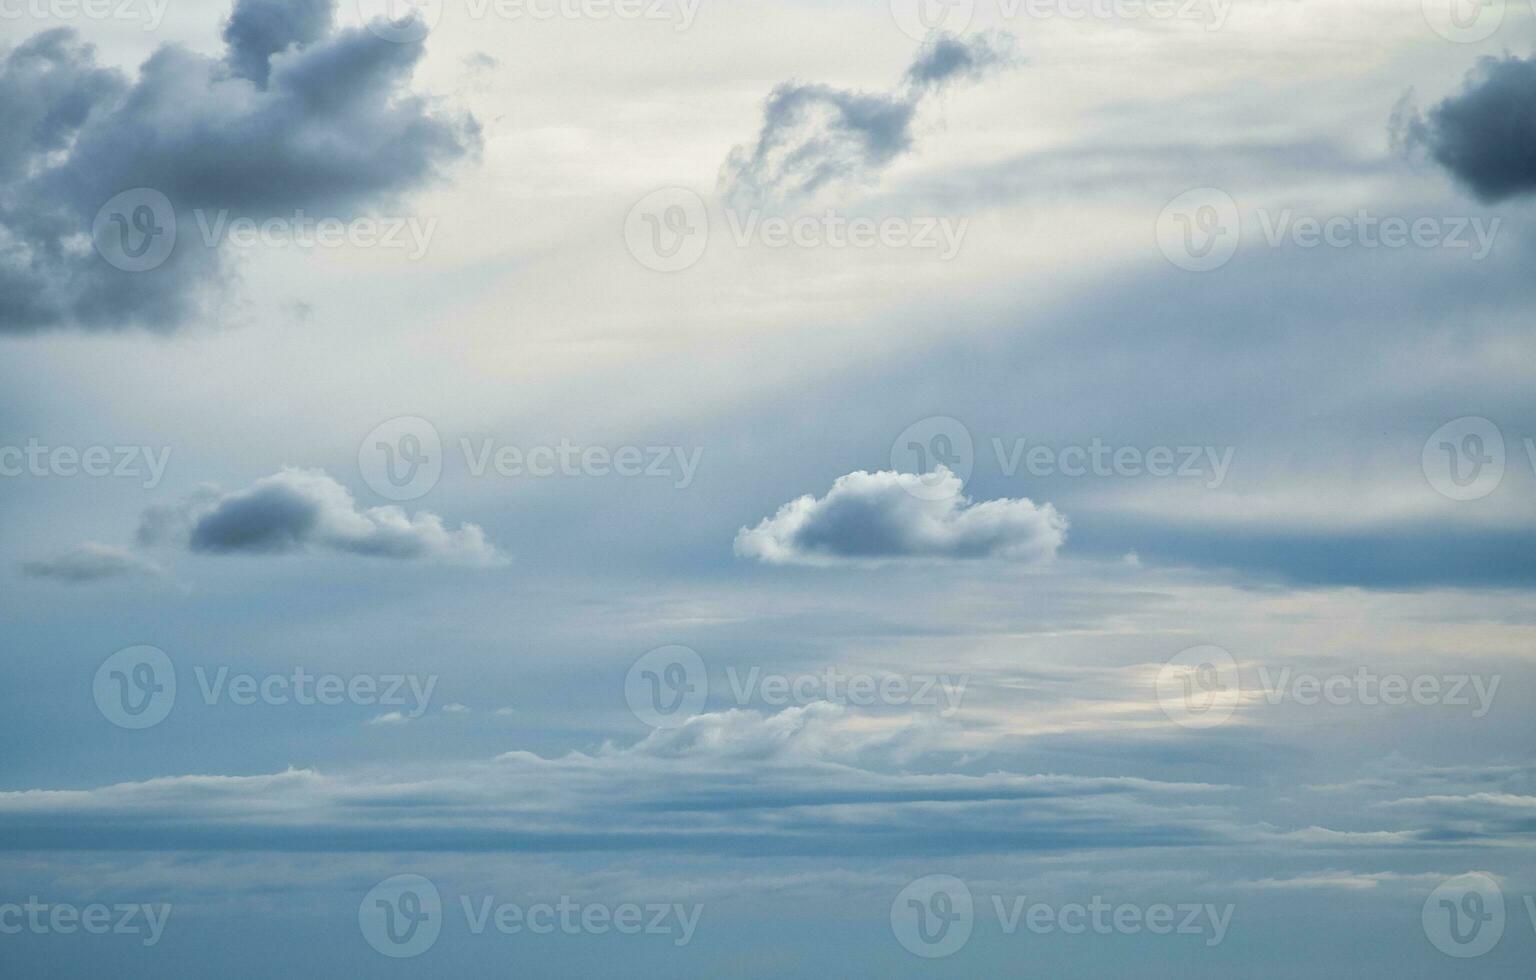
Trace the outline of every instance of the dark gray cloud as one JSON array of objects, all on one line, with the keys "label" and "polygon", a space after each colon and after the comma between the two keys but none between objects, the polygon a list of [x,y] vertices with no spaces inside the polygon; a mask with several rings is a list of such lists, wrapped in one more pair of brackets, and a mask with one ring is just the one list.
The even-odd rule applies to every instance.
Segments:
[{"label": "dark gray cloud", "polygon": [[423,511],[411,516],[396,505],[359,510],[349,490],[320,470],[285,469],[242,490],[227,493],[204,487],[179,504],[152,508],[144,514],[137,536],[142,546],[173,545],[208,554],[278,554],[317,550],[402,560],[433,560],[457,564],[494,565],[504,560],[477,525],[467,524],[449,530],[438,516]]},{"label": "dark gray cloud", "polygon": [[49,579],[68,584],[86,584],[115,579],[158,575],[161,571],[158,565],[134,554],[126,549],[93,542],[84,542],[67,551],[47,558],[24,562],[21,566],[23,573],[34,578]]},{"label": "dark gray cloud", "polygon": [[[94,49],[68,30],[49,30],[0,57],[0,332],[22,332],[57,326],[174,328],[198,312],[224,279],[218,249],[200,240],[193,211],[226,212],[232,217],[354,216],[386,203],[439,174],[443,166],[479,147],[479,129],[472,117],[450,114],[407,88],[422,45],[387,41],[364,29],[332,30],[332,0],[277,3],[272,0],[239,0],[226,26],[224,58],[211,58],[174,45],[161,46],[142,66],[136,81],[96,64]],[[172,214],[155,214],[159,228],[174,220],[177,242],[164,262],[146,271],[123,271],[90,248],[99,210],[119,193],[149,187],[165,196]]]},{"label": "dark gray cloud", "polygon": [[1397,123],[1408,142],[1424,147],[1430,155],[1481,200],[1489,203],[1536,192],[1536,60],[1507,55],[1501,58],[1483,58],[1468,75],[1463,90],[1439,103],[1424,116],[1414,112]]},{"label": "dark gray cloud", "polygon": [[944,35],[925,45],[905,74],[900,89],[889,93],[861,93],[821,84],[783,83],[774,89],[764,106],[764,121],[755,144],[734,147],[722,171],[721,182],[728,200],[735,206],[754,206],[810,196],[828,185],[843,182],[869,182],[913,144],[912,123],[924,98],[954,82],[979,79],[990,71],[1017,63],[1008,35],[978,35],[965,40]]},{"label": "dark gray cloud", "polygon": [[271,57],[295,45],[306,45],[319,39],[331,29],[334,8],[330,0],[245,0],[236,6],[225,26],[223,37],[228,48],[227,59],[231,72],[265,87],[269,76]]},{"label": "dark gray cloud", "polygon": [[973,503],[963,495],[961,480],[942,466],[926,476],[888,472],[857,472],[838,478],[827,495],[819,499],[807,495],[790,502],[752,529],[742,528],[735,540],[736,554],[776,564],[827,564],[915,559],[963,559],[1004,558],[1026,561],[1043,561],[1052,558],[1065,540],[1068,521],[1049,504],[1037,505],[1027,499],[1004,499]]}]

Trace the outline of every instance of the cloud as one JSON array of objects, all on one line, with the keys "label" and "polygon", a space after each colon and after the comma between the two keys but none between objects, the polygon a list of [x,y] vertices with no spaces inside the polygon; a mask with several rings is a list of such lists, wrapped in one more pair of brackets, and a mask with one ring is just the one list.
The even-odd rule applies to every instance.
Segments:
[{"label": "cloud", "polygon": [[161,568],[153,562],[142,558],[125,549],[95,542],[86,541],[56,556],[22,563],[23,574],[36,578],[50,579],[70,584],[85,584],[120,578],[154,576],[162,573]]},{"label": "cloud", "polygon": [[1502,58],[1485,57],[1467,75],[1462,92],[1439,103],[1424,116],[1412,110],[1393,123],[1399,137],[1411,145],[1420,146],[1482,201],[1489,203],[1536,192],[1536,60],[1507,55]]},{"label": "cloud", "polygon": [[172,544],[203,554],[275,554],[319,550],[402,560],[431,560],[470,565],[495,565],[505,560],[476,524],[463,524],[456,530],[447,529],[440,517],[423,511],[412,516],[396,505],[359,510],[350,492],[323,471],[287,468],[242,490],[226,493],[204,486],[179,504],[152,508],[144,513],[138,533],[139,544],[148,546]]},{"label": "cloud", "polygon": [[737,145],[729,155],[719,180],[729,201],[735,206],[757,206],[808,197],[832,183],[868,183],[913,144],[912,123],[924,98],[955,82],[978,80],[990,71],[1016,64],[1009,35],[978,35],[965,40],[944,35],[925,45],[904,75],[900,89],[889,93],[861,93],[821,84],[782,83],[773,90],[764,106],[764,121],[755,145]]},{"label": "cloud", "polygon": [[787,504],[752,529],[742,528],[735,539],[735,553],[774,564],[822,565],[908,559],[968,559],[1001,558],[1037,563],[1052,559],[1064,541],[1069,522],[1049,504],[1037,505],[1027,499],[1003,499],[974,503],[962,493],[962,481],[942,466],[926,476],[885,471],[874,473],[859,471],[838,478],[826,496],[819,499],[807,494]]},{"label": "cloud", "polygon": [[[0,271],[0,332],[25,332],[68,325],[105,330],[135,325],[162,330],[174,328],[201,311],[228,281],[218,248],[203,240],[200,228],[223,210],[232,218],[293,218],[303,210],[344,219],[363,213],[438,175],[444,165],[479,148],[479,129],[472,117],[448,114],[407,88],[423,46],[390,42],[362,28],[337,30],[332,27],[333,0],[238,0],[224,30],[224,57],[209,57],[173,44],[157,48],[132,82],[120,72],[98,66],[94,48],[67,28],[40,33],[0,56]],[[162,264],[140,272],[111,266],[91,245],[98,212],[118,194],[143,188],[165,195],[148,228],[176,230],[175,244]],[[109,216],[100,234],[117,231]]]},{"label": "cloud", "polygon": [[892,745],[923,749],[925,726],[910,718],[895,728],[826,701],[769,714],[735,710],[696,716],[679,729],[654,733],[635,743],[548,758],[516,750],[488,760],[435,762],[431,767],[336,774],[307,769],[252,776],[184,775],[89,789],[0,791],[0,849],[226,849],[512,852],[651,850],[719,854],[911,856],[1100,847],[1195,846],[1233,840],[1233,828],[1217,826],[1211,810],[1227,787],[1126,777],[920,772],[909,754],[899,770],[887,765]]}]

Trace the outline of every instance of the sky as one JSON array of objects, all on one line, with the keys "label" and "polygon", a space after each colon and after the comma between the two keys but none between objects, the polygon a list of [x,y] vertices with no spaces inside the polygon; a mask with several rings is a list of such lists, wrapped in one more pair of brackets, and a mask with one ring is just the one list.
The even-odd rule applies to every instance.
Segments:
[{"label": "sky", "polygon": [[1536,401],[1529,392],[1536,351],[1536,7],[1525,0],[782,0],[0,0],[0,658],[0,965],[17,977],[631,976],[636,977],[1517,977],[1536,955]]}]

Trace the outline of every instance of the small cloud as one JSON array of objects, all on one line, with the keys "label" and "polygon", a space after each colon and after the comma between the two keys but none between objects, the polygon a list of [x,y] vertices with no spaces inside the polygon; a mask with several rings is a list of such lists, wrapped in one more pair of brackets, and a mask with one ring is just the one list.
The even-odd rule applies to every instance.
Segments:
[{"label": "small cloud", "polygon": [[323,471],[287,468],[242,490],[224,493],[213,487],[201,487],[179,504],[152,508],[144,513],[137,536],[141,545],[178,545],[203,554],[279,554],[320,549],[363,556],[405,560],[432,560],[461,565],[488,566],[505,563],[505,558],[486,538],[480,526],[466,523],[449,530],[438,516],[424,511],[411,516],[395,505],[359,510],[350,492]]},{"label": "small cloud", "polygon": [[741,528],[734,542],[735,554],[774,564],[827,565],[913,559],[957,560],[999,558],[1025,562],[1042,562],[1053,558],[1065,539],[1069,521],[1049,504],[1038,505],[1027,499],[1003,499],[974,503],[962,494],[962,481],[943,466],[925,476],[887,471],[874,473],[860,471],[838,478],[827,495],[820,499],[807,495],[789,503],[751,529]]},{"label": "small cloud", "polygon": [[461,703],[453,702],[444,705],[441,710],[445,713],[455,714],[468,713],[472,710],[469,707]]},{"label": "small cloud", "polygon": [[822,84],[782,83],[771,92],[764,107],[764,120],[755,145],[737,145],[729,155],[719,180],[728,200],[737,207],[768,205],[808,197],[834,182],[869,183],[913,144],[912,125],[922,101],[954,82],[979,80],[990,72],[1019,64],[1010,35],[994,34],[962,39],[945,34],[928,43],[904,74],[900,89],[889,93],[854,92]]},{"label": "small cloud", "polygon": [[369,725],[397,725],[407,723],[409,720],[406,715],[398,711],[390,711],[370,719],[367,723]]},{"label": "small cloud", "polygon": [[1405,101],[1394,115],[1392,126],[1395,140],[1406,147],[1421,147],[1480,200],[1491,203],[1536,191],[1536,60],[1507,55],[1501,58],[1485,57],[1467,75],[1461,93],[1449,97],[1423,115]]},{"label": "small cloud", "polygon": [[495,715],[502,717],[509,717],[517,714],[517,709],[509,707],[502,707],[495,710]]},{"label": "small cloud", "polygon": [[58,555],[22,563],[21,568],[25,575],[36,578],[49,579],[69,584],[85,584],[121,578],[158,576],[164,571],[154,562],[139,557],[126,549],[87,540]]}]

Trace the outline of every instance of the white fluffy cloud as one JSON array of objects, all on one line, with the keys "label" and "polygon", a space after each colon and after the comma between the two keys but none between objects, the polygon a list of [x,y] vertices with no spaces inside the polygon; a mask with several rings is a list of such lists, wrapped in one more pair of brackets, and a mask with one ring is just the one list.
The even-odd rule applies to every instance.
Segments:
[{"label": "white fluffy cloud", "polygon": [[859,471],[838,478],[825,497],[801,496],[752,528],[741,528],[735,540],[735,553],[774,564],[808,564],[869,563],[908,559],[968,559],[998,558],[1037,563],[1052,559],[1064,541],[1069,522],[1048,503],[1038,505],[1027,499],[1001,499],[976,503],[964,495],[962,481],[943,466],[928,475]]}]

